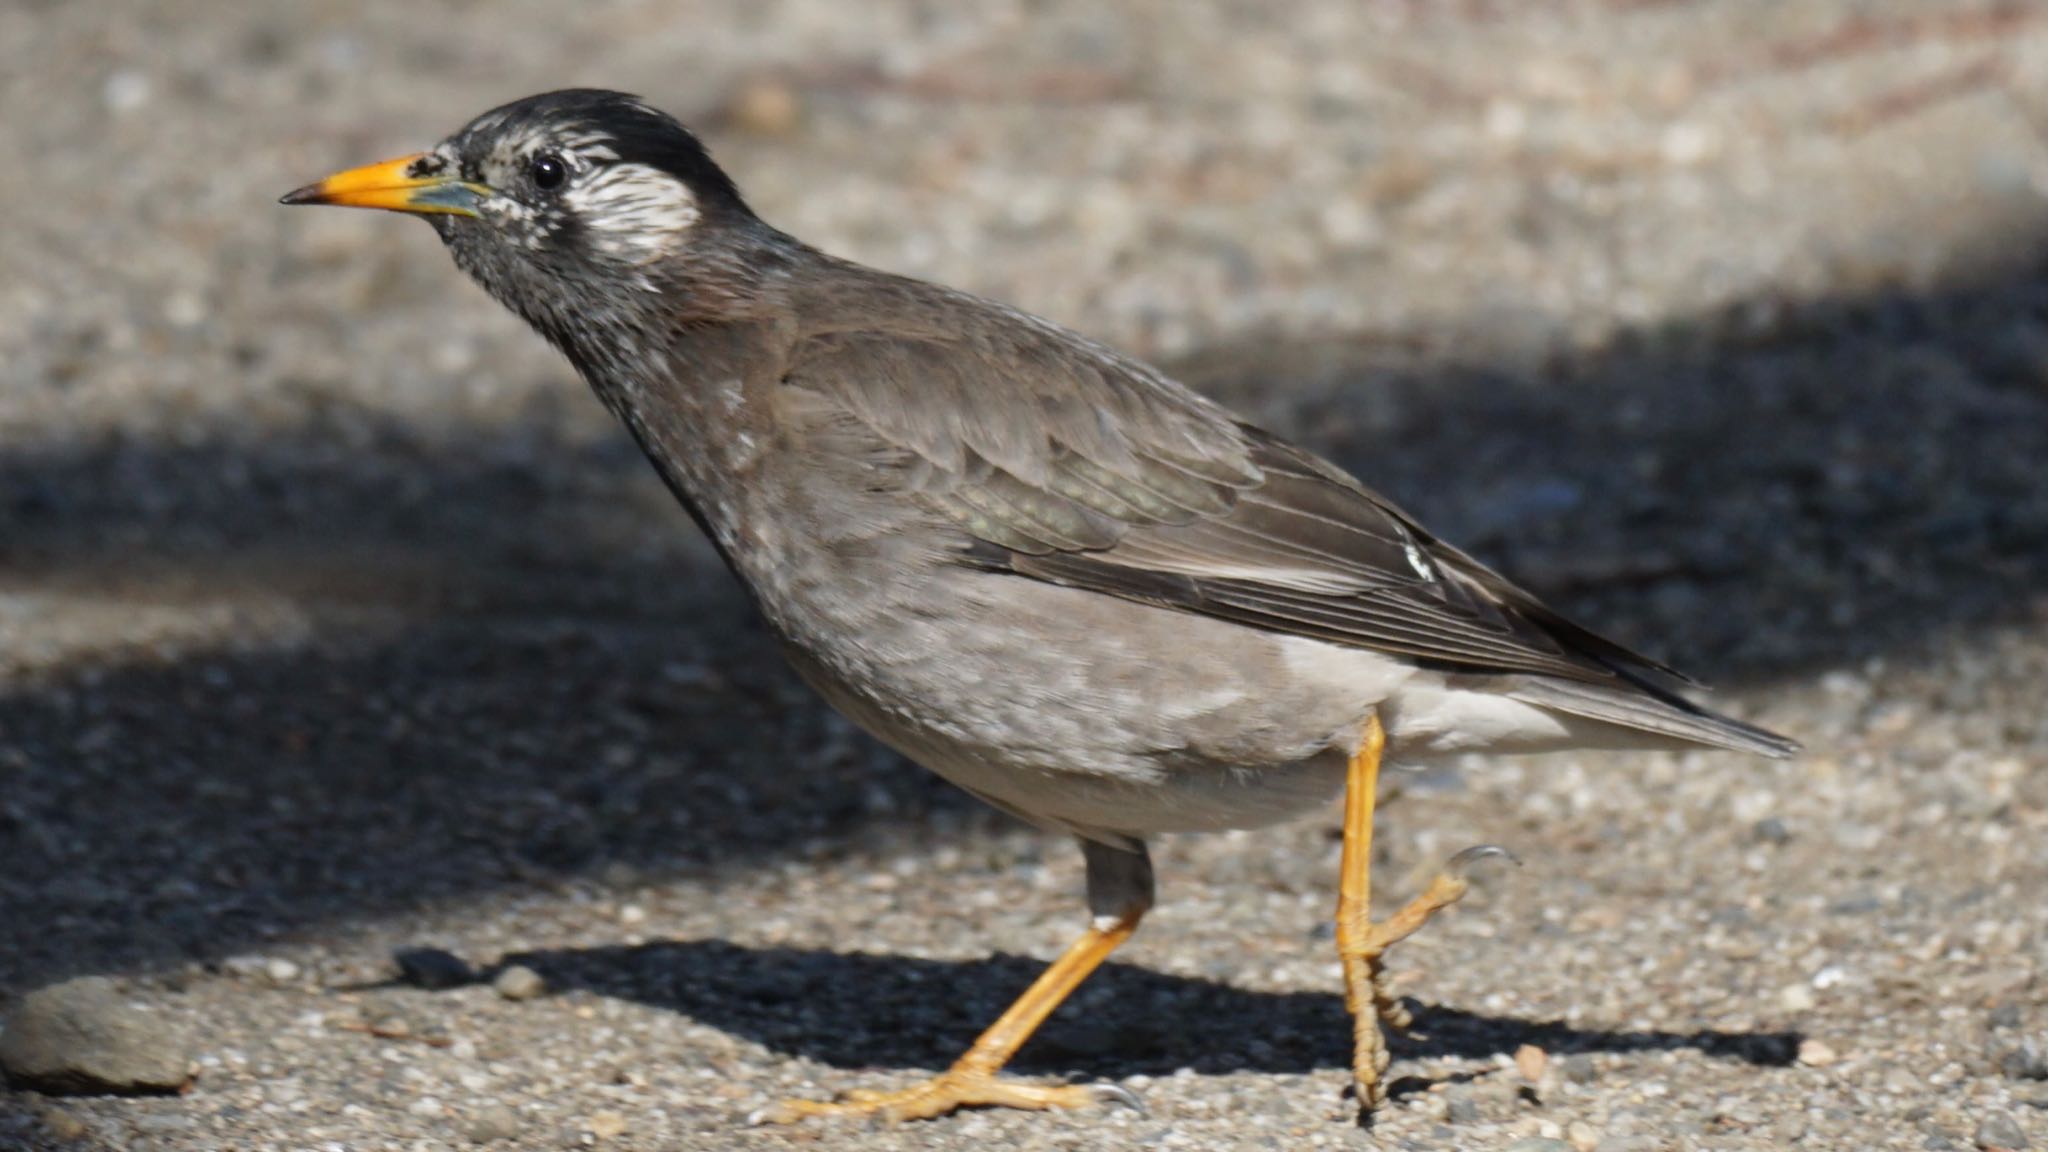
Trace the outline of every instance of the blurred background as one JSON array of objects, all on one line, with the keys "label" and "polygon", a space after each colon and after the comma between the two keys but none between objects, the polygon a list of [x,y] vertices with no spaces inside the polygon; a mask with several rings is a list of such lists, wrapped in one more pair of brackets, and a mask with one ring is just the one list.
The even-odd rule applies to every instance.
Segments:
[{"label": "blurred background", "polygon": [[[1395,1046],[1407,1090],[1373,1137],[1387,1147],[2020,1147],[2048,1136],[2048,439],[2048,3],[1881,0],[1300,0],[1294,3],[312,2],[9,0],[0,14],[0,1015],[46,984],[101,973],[152,1023],[134,1041],[200,1069],[185,1097],[121,1100],[0,1091],[0,1147],[774,1147],[819,1136],[740,1126],[775,1095],[897,1083],[948,1061],[1081,919],[1078,853],[978,806],[862,738],[794,681],[714,556],[566,365],[455,271],[426,227],[386,215],[280,209],[277,195],[338,168],[423,148],[490,105],[557,86],[634,90],[698,128],[766,220],[833,252],[1004,299],[1146,356],[1347,466],[1454,540],[1596,625],[1717,685],[1717,704],[1805,740],[1809,755],[1781,765],[1703,754],[1484,762],[1418,779],[1382,814],[1381,894],[1392,900],[1466,843],[1504,842],[1528,861],[1395,955],[1428,1035]],[[847,1148],[1361,1145],[1341,1119],[1347,1034],[1328,937],[1335,817],[1265,833],[1170,841],[1160,849],[1161,906],[1138,939],[1027,1052],[1022,1073],[1113,1076],[1147,1096],[1151,1117],[973,1115],[895,1132],[831,1133]],[[515,962],[549,991],[523,1000],[487,983]],[[444,981],[392,956],[441,948]]]}]

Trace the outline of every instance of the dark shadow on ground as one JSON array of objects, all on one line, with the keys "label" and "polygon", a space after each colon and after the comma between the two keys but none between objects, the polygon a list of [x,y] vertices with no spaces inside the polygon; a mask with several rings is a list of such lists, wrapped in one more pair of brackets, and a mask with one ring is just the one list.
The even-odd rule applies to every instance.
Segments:
[{"label": "dark shadow on ground", "polygon": [[[576,442],[546,410],[503,427],[431,434],[332,409],[289,431],[225,428],[198,443],[115,442],[0,455],[0,582],[32,595],[105,597],[116,625],[151,602],[215,601],[252,617],[230,646],[133,647],[87,670],[58,669],[17,681],[0,700],[0,923],[33,927],[0,939],[0,995],[80,971],[137,969],[237,954],[279,934],[627,864],[658,873],[745,866],[767,855],[854,849],[865,827],[996,819],[847,730],[786,671],[740,594],[622,438]],[[1778,685],[1873,656],[1914,660],[1993,628],[2040,623],[2048,554],[2048,277],[2030,271],[1939,293],[1797,307],[1764,303],[1593,353],[1483,368],[1369,339],[1247,341],[1186,364],[1187,375],[1336,458],[1462,543],[1605,630],[1731,688]],[[303,611],[300,631],[257,628],[265,600]],[[2048,716],[2014,716],[2015,739],[2048,748]],[[1001,968],[988,996],[1025,974]]]},{"label": "dark shadow on ground", "polygon": [[702,875],[771,854],[856,852],[877,821],[916,821],[935,843],[1007,820],[865,740],[811,698],[744,627],[719,625],[732,642],[691,660],[672,639],[689,621],[596,619],[425,623],[356,650],[210,655],[159,667],[138,666],[0,701],[7,744],[34,749],[31,759],[0,765],[0,923],[36,926],[0,944],[0,987],[24,988],[77,971],[132,970],[230,956],[297,929],[475,899],[480,891],[550,885],[578,875]]},{"label": "dark shadow on ground", "polygon": [[[1044,962],[1005,954],[972,963],[787,948],[755,949],[709,940],[515,955],[504,960],[533,968],[556,990],[585,990],[671,1010],[779,1052],[845,1068],[944,1068],[1043,970]],[[1018,1072],[1084,1071],[1090,1076],[1163,1075],[1185,1067],[1207,1075],[1244,1070],[1289,1074],[1349,1066],[1351,1033],[1342,997],[1333,993],[1261,992],[1111,961],[1098,970],[1025,1048],[1011,1067]],[[1768,1067],[1791,1064],[1802,1036],[1786,1031],[1612,1031],[1423,1006],[1412,1034],[1392,1039],[1399,1059],[1483,1059],[1533,1043],[1551,1054],[1691,1050]]]}]

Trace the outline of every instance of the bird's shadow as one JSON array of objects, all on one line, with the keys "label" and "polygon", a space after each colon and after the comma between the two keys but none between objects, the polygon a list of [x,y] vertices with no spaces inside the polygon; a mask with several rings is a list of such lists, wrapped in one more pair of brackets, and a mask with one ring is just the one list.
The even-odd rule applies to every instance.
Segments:
[{"label": "bird's shadow", "polygon": [[[841,1068],[937,1068],[947,1066],[1044,968],[1043,962],[1008,954],[964,962],[786,947],[752,948],[716,940],[689,940],[624,947],[538,951],[507,956],[503,962],[533,968],[556,992],[583,991],[663,1008],[785,1054]],[[1024,1047],[1012,1067],[1019,1072],[1080,1072],[1090,1076],[1160,1075],[1186,1068],[1205,1075],[1237,1072],[1298,1073],[1350,1066],[1350,1027],[1342,997],[1333,993],[1259,991],[1110,961]],[[1393,1053],[1401,1059],[1484,1059],[1531,1043],[1554,1055],[1688,1050],[1771,1068],[1792,1063],[1802,1038],[1797,1032],[1605,1030],[1422,1005],[1410,1033],[1392,1038]]]}]

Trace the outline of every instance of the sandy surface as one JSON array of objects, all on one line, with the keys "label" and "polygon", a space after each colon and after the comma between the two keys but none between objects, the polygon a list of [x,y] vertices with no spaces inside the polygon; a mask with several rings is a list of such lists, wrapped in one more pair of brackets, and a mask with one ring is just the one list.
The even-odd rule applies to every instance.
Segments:
[{"label": "sandy surface", "polygon": [[[2048,1139],[2048,1087],[2010,1056],[2048,1032],[2048,283],[2037,255],[2048,213],[2048,5],[1750,0],[1632,3],[786,3],[23,2],[0,14],[0,1015],[35,986],[97,972],[194,1037],[199,1077],[181,1098],[57,1098],[0,1090],[0,1149],[755,1148],[1509,1148],[1944,1148]],[[1334,819],[1158,846],[1162,904],[1135,941],[1026,1052],[1019,1074],[1113,1079],[1144,1095],[1151,1114],[966,1115],[895,1130],[746,1128],[745,1115],[781,1095],[900,1084],[946,1063],[1082,922],[1077,852],[987,811],[854,733],[794,681],[707,548],[563,365],[456,273],[424,227],[384,216],[277,209],[277,194],[337,167],[420,147],[494,102],[570,82],[636,89],[700,126],[766,217],[828,249],[1005,298],[1151,356],[1360,472],[1435,526],[1591,621],[1718,684],[1721,705],[1806,740],[1803,760],[1585,755],[1473,764],[1420,781],[1382,811],[1381,893],[1397,900],[1456,848],[1494,840],[1525,859],[1394,955],[1423,1032],[1395,1047],[1404,1093],[1371,1134],[1346,1122],[1346,1027],[1326,925],[1337,854]],[[551,990],[537,1000],[397,985],[393,952],[418,946],[534,969]],[[1549,1055],[1533,1082],[1510,1059],[1525,1044]]]}]

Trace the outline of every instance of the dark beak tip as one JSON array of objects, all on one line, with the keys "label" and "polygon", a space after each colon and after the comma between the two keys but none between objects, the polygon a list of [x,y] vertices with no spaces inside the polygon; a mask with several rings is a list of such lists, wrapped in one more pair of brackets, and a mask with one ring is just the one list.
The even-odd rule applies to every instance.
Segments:
[{"label": "dark beak tip", "polygon": [[280,197],[278,203],[285,205],[301,205],[318,202],[321,198],[321,185],[316,183],[307,185],[294,190]]}]

